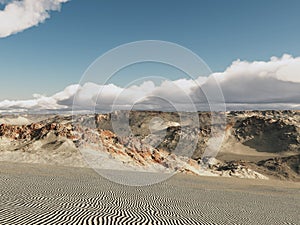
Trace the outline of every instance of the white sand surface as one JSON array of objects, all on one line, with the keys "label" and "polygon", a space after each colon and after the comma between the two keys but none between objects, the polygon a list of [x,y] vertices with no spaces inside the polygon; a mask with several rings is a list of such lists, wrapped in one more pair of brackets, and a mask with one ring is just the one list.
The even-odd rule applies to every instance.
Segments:
[{"label": "white sand surface", "polygon": [[259,180],[254,180],[227,178],[202,177],[183,175],[177,175],[161,183],[143,187],[135,187],[122,185],[111,182],[100,176],[91,169],[40,165],[36,164],[27,164],[0,162],[0,224],[108,224],[181,224],[185,225],[200,224],[262,224],[266,225],[299,224],[300,218],[300,187],[299,183]]}]

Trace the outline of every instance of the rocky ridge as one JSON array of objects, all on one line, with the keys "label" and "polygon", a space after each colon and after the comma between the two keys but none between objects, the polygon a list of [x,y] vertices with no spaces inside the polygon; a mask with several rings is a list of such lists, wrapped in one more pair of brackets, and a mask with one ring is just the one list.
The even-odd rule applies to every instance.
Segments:
[{"label": "rocky ridge", "polygon": [[[202,157],[212,135],[211,114],[207,112],[199,112],[199,126],[194,126],[195,122],[189,114],[185,114],[186,118],[183,123],[179,113],[133,111],[135,112],[116,112],[108,114],[65,116],[43,116],[43,120],[31,121],[27,124],[17,125],[5,123],[0,124],[0,160],[46,163],[79,166],[85,166],[86,163],[78,149],[87,148],[107,156],[107,158],[126,166],[126,168],[141,168],[147,171],[154,171],[167,170],[192,174],[266,179],[268,177],[277,177],[281,179],[299,180],[299,165],[300,137],[299,133],[300,113],[296,111],[256,111],[230,112],[226,113],[226,126],[224,130],[225,135],[221,149],[216,159]],[[227,146],[233,146],[237,145],[241,149],[246,148],[245,152],[233,152]],[[242,158],[244,160],[231,160],[231,156]],[[130,133],[120,128],[130,127]],[[253,153],[257,153],[256,160],[251,159]],[[213,124],[222,129],[222,124]],[[249,157],[243,158],[247,153]]]}]

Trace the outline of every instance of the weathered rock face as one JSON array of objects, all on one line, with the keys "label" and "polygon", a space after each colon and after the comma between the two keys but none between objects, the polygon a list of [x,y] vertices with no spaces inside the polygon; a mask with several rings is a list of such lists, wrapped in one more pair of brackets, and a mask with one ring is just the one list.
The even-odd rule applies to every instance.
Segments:
[{"label": "weathered rock face", "polygon": [[51,131],[56,135],[72,139],[74,135],[72,133],[72,128],[71,124],[66,125],[53,122],[54,123],[49,123],[45,124],[41,123],[33,123],[29,125],[24,125],[20,126],[14,125],[9,125],[1,124],[0,127],[0,137],[5,137],[17,140],[32,140],[37,139],[35,140],[42,138]]},{"label": "weathered rock face", "polygon": [[278,157],[266,160],[259,161],[257,164],[259,166],[266,169],[269,174],[280,178],[299,181],[300,167],[300,154],[296,155],[286,157],[282,157],[282,158]]},{"label": "weathered rock face", "polygon": [[[207,142],[210,137],[211,129],[210,122],[211,124],[211,114],[206,112],[200,113],[196,119],[194,113],[191,117],[191,113],[186,113],[160,112],[154,111],[148,112],[138,111],[128,112],[116,112],[111,114],[101,115],[96,115],[95,119],[96,121],[96,126],[101,129],[106,129],[116,133],[120,136],[129,136],[128,131],[133,136],[142,140],[147,141],[151,145],[169,152],[176,151],[178,155],[180,151],[185,156],[189,156],[196,160],[200,158],[207,146]],[[156,117],[163,120],[155,122]],[[122,131],[123,127],[129,127],[130,131],[126,128]]]},{"label": "weathered rock face", "polygon": [[[74,150],[83,146],[87,146],[110,155],[113,159],[132,166],[150,168],[166,168],[177,171],[194,174],[200,174],[203,162],[202,156],[212,135],[211,113],[199,113],[196,119],[188,113],[183,114],[162,112],[142,112],[138,111],[130,112],[123,111],[106,114],[68,116],[51,116],[47,119],[25,125],[0,124],[0,131],[0,155],[6,151],[44,155],[43,149],[52,149],[47,157],[51,159],[51,151],[67,160],[70,155],[79,162],[79,155]],[[214,126],[224,130],[226,134],[225,142],[229,140],[258,152],[276,154],[288,152],[296,157],[300,150],[300,137],[299,133],[300,113],[292,111],[251,111],[247,112],[227,112],[227,127],[222,127],[221,123],[215,121]],[[260,178],[264,177],[251,170],[248,162],[227,160],[223,162],[218,162],[209,168],[215,175]],[[293,173],[293,179],[299,175],[299,162],[292,157],[288,161],[277,154],[278,159],[272,159],[265,161],[260,160],[255,166],[280,174],[285,178],[289,178],[289,174]],[[64,153],[58,154],[62,148]],[[71,149],[69,153],[67,146]],[[84,164],[80,161],[79,165]]]},{"label": "weathered rock face", "polygon": [[237,139],[244,144],[256,149],[257,151],[270,152],[295,151],[299,151],[300,141],[299,130],[298,124],[289,120],[280,118],[267,118],[260,116],[256,115],[245,119],[241,121],[236,122],[235,127],[235,131],[234,133]]}]

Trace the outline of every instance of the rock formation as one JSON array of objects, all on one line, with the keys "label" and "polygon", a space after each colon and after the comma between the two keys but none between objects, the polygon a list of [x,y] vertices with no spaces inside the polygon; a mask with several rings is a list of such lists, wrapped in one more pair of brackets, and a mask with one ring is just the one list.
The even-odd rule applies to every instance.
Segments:
[{"label": "rock formation", "polygon": [[[77,166],[84,166],[85,162],[78,149],[87,148],[107,155],[111,159],[131,168],[141,168],[152,171],[156,171],[162,169],[200,175],[206,170],[211,175],[229,176],[255,178],[277,177],[282,179],[299,180],[300,122],[300,113],[296,111],[252,111],[230,112],[226,113],[226,127],[218,122],[211,125],[212,117],[210,112],[198,112],[197,121],[188,113],[183,114],[177,113],[151,111],[147,112],[137,111],[123,111],[105,114],[66,116],[44,115],[34,121],[32,115],[22,120],[26,124],[10,124],[5,116],[1,116],[2,122],[8,122],[0,124],[0,160],[7,160],[59,164]],[[216,126],[220,129],[224,129],[224,139],[216,160],[203,158],[203,153],[207,147],[213,131],[212,126]]]}]

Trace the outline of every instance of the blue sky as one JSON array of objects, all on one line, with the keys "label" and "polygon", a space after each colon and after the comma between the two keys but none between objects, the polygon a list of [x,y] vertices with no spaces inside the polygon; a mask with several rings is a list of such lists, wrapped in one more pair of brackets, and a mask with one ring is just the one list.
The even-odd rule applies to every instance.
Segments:
[{"label": "blue sky", "polygon": [[161,1],[155,0],[148,1],[144,0],[103,1],[97,0],[73,0],[67,3],[63,4],[60,12],[54,11],[50,13],[51,17],[43,23],[19,33],[0,39],[0,73],[1,79],[0,100],[7,99],[26,99],[31,98],[33,93],[37,93],[49,95],[61,90],[69,84],[78,83],[84,71],[98,56],[119,45],[134,41],[154,39],[174,42],[190,49],[202,57],[214,72],[224,71],[234,60],[239,59],[251,61],[258,60],[268,60],[272,56],[281,57],[285,52],[294,56],[300,56],[300,1],[294,0],[287,1],[271,0],[257,1],[228,0],[224,1],[216,0],[192,0],[188,1],[168,0]]}]

